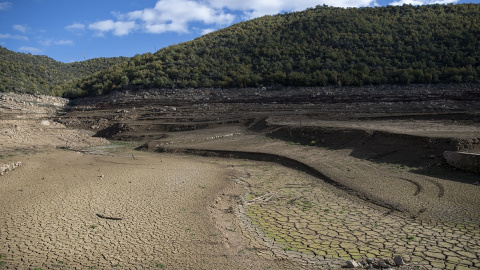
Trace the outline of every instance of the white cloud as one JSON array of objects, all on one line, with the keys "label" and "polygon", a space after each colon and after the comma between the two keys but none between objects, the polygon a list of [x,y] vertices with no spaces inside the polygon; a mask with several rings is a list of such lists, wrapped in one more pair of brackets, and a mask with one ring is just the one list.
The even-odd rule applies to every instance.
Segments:
[{"label": "white cloud", "polygon": [[57,45],[72,45],[75,43],[71,40],[57,40],[59,41],[55,41],[54,44]]},{"label": "white cloud", "polygon": [[190,0],[161,0],[156,3],[155,8],[148,8],[131,12],[124,14],[117,14],[118,19],[125,19],[139,21],[143,31],[150,33],[163,33],[168,31],[182,33],[189,33],[189,24],[193,22],[199,22],[208,25],[226,26],[230,24],[234,21],[235,17],[234,15],[225,13],[222,9],[217,9],[203,3]]},{"label": "white cloud", "polygon": [[[285,12],[300,11],[320,5],[325,5],[337,7],[353,7],[378,6],[378,0],[303,0],[299,1],[287,0],[157,0],[155,6],[125,13],[112,12],[116,19],[100,21],[89,25],[89,29],[96,30],[98,35],[102,36],[109,31],[118,36],[126,35],[135,31],[142,31],[148,33],[160,34],[166,32],[189,33],[192,29],[203,34],[211,32],[218,28],[227,26],[240,19],[250,19],[266,15],[273,15]],[[390,5],[396,5],[411,4],[415,5],[456,3],[460,0],[390,0]],[[67,27],[73,29],[75,24]]]},{"label": "white cloud", "polygon": [[139,30],[144,32],[158,34],[168,32],[186,33],[190,32],[190,23],[195,22],[202,23],[206,25],[226,26],[232,23],[236,19],[234,15],[225,13],[222,9],[213,8],[203,3],[190,0],[161,0],[156,3],[155,7],[138,10],[126,13],[113,13],[118,21],[109,20],[99,21],[89,25],[89,29],[95,30],[99,36],[104,36],[105,33],[110,32],[118,36],[126,35],[134,31]]},{"label": "white cloud", "polygon": [[53,40],[51,39],[42,39],[38,41],[38,43],[44,46],[50,46],[52,44]]},{"label": "white cloud", "polygon": [[16,24],[18,25],[13,25],[13,29],[20,32],[25,33],[26,33],[28,26],[24,25],[20,25]]},{"label": "white cloud", "polygon": [[440,4],[447,4],[456,3],[459,1],[457,0],[399,0],[401,1],[396,1],[389,4],[389,5],[396,6],[407,4],[408,5],[421,5]]},{"label": "white cloud", "polygon": [[85,29],[85,25],[80,23],[73,23],[73,24],[66,26],[65,29],[74,31],[76,30],[83,31]]},{"label": "white cloud", "polygon": [[99,36],[103,36],[105,32],[109,32],[112,31],[114,35],[118,36],[122,36],[127,35],[131,32],[137,28],[137,26],[135,22],[134,21],[130,21],[126,22],[120,21],[115,22],[111,20],[106,20],[102,21],[99,21],[95,23],[93,23],[89,25],[89,29],[96,30]]},{"label": "white cloud", "polygon": [[110,20],[100,21],[89,25],[89,29],[96,30],[98,35],[103,36],[105,32],[113,31],[115,35],[125,35],[137,30],[140,30],[144,32],[158,34],[168,32],[189,33],[193,24],[203,24],[203,29],[202,34],[211,32],[220,27],[224,27],[232,24],[239,16],[243,19],[249,19],[269,14],[270,15],[276,14],[281,12],[298,11],[324,4],[332,6],[350,7],[369,6],[374,5],[376,0],[304,0],[300,1],[284,0],[171,0],[158,0],[154,7],[125,13],[111,12],[116,17],[116,21]]},{"label": "white cloud", "polygon": [[202,35],[204,35],[208,34],[217,30],[218,29],[209,28],[207,29],[203,29],[201,32]]},{"label": "white cloud", "polygon": [[5,10],[9,9],[13,6],[11,2],[0,2],[0,10]]},{"label": "white cloud", "polygon": [[227,9],[231,10],[242,11],[245,17],[249,19],[259,17],[265,15],[274,15],[282,12],[299,11],[325,4],[330,6],[341,7],[355,7],[372,6],[376,2],[373,0],[304,0],[300,1],[284,0],[245,0],[241,1],[235,0],[206,0],[209,5],[218,9]]},{"label": "white cloud", "polygon": [[35,54],[39,54],[43,53],[43,50],[37,48],[24,46],[18,49],[18,51],[30,53]]},{"label": "white cloud", "polygon": [[38,41],[39,43],[40,44],[46,47],[48,47],[52,45],[72,45],[75,43],[71,40],[55,40],[51,38],[46,38]]},{"label": "white cloud", "polygon": [[0,39],[12,39],[28,41],[29,39],[28,37],[19,35],[13,35],[6,33],[8,34],[0,34]]}]

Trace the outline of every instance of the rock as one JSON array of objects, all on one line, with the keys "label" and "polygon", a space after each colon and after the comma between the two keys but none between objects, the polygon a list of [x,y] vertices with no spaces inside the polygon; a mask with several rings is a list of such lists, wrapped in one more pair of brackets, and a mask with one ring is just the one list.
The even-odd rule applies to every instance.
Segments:
[{"label": "rock", "polygon": [[371,263],[375,262],[375,258],[367,258],[366,261],[368,264],[373,264]]},{"label": "rock", "polygon": [[358,268],[362,266],[354,260],[351,260],[347,261],[346,269],[347,268]]},{"label": "rock", "polygon": [[394,266],[396,265],[394,261],[395,260],[393,260],[390,258],[386,258],[382,260],[388,265],[393,266]]},{"label": "rock", "polygon": [[403,256],[397,255],[394,259],[395,265],[400,266],[405,265],[405,263],[402,257]]},{"label": "rock", "polygon": [[389,266],[384,260],[380,260],[375,263],[375,264],[377,267],[378,268],[390,268],[390,264]]}]

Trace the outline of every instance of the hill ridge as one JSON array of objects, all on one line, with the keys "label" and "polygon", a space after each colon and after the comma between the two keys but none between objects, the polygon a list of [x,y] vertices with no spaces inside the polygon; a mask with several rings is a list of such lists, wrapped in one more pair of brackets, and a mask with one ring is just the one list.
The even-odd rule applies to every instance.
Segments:
[{"label": "hill ridge", "polygon": [[92,75],[97,72],[127,59],[126,57],[100,58],[91,59],[79,62],[65,63],[57,61],[45,55],[34,55],[23,53],[19,53],[12,51],[0,46],[0,92],[6,92],[54,94],[55,86],[79,79],[88,76]]},{"label": "hill ridge", "polygon": [[162,49],[153,54],[136,55],[127,62],[69,85],[64,89],[72,89],[64,95],[72,97],[104,94],[115,90],[165,88],[234,88],[267,86],[271,87],[298,86],[406,84],[464,82],[480,82],[480,41],[475,37],[480,35],[480,4],[440,5],[424,6],[397,6],[357,8],[339,8],[320,6],[303,11],[262,17],[233,25],[190,41]]}]

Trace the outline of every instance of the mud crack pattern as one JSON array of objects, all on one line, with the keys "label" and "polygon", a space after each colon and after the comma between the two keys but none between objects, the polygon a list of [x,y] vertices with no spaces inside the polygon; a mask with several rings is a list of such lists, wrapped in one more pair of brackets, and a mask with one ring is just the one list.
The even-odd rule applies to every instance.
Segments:
[{"label": "mud crack pattern", "polygon": [[273,247],[280,256],[299,257],[319,265],[325,264],[329,260],[343,259],[347,260],[371,257],[392,257],[400,254],[413,264],[434,269],[478,269],[480,265],[480,228],[478,224],[472,223],[429,221],[422,221],[367,206],[358,202],[347,194],[340,194],[327,185],[323,185],[316,179],[303,173],[272,164],[257,165],[253,163],[246,168],[251,176],[240,179],[248,183],[250,191],[245,198],[244,212],[251,219],[252,225],[250,231],[262,238]]},{"label": "mud crack pattern", "polygon": [[[157,154],[135,153],[135,160],[129,155],[106,156],[84,155],[80,153],[56,151],[57,152],[24,157],[22,167],[0,178],[0,269],[155,269],[159,268],[174,269],[251,269],[245,257],[251,258],[250,254],[231,253],[217,228],[213,226],[207,209],[220,191],[233,182],[226,177],[226,167],[202,161],[195,157],[163,156]],[[265,263],[265,267],[283,268],[280,263],[255,258],[255,263]]]}]

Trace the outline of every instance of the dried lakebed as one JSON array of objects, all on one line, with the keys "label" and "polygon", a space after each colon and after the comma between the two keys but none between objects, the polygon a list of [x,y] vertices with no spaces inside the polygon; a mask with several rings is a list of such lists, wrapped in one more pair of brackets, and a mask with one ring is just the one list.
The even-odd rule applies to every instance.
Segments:
[{"label": "dried lakebed", "polygon": [[[33,110],[35,104],[44,102],[36,98],[25,112],[16,100],[4,99],[9,105],[0,109],[7,112],[2,119],[4,140],[0,140],[2,165],[20,161],[22,165],[0,177],[0,269],[90,269],[150,269],[154,268],[181,269],[337,269],[346,264],[344,260],[370,257],[381,258],[401,254],[410,264],[399,269],[479,269],[479,195],[478,176],[452,171],[442,165],[441,154],[446,146],[443,139],[417,139],[411,136],[391,136],[384,132],[363,132],[324,127],[322,121],[336,115],[372,112],[372,107],[400,113],[420,112],[419,115],[404,115],[400,119],[427,119],[418,125],[440,120],[446,123],[432,126],[421,135],[429,137],[444,131],[450,136],[466,135],[463,129],[444,130],[444,125],[456,125],[457,120],[472,129],[473,135],[466,134],[468,148],[478,128],[478,112],[448,114],[459,105],[466,111],[478,109],[478,101],[470,98],[443,102],[440,111],[447,114],[429,114],[430,110],[440,108],[436,100],[391,104],[390,100],[376,104],[359,100],[358,111],[351,111],[353,107],[345,103],[292,104],[255,102],[223,102],[185,104],[183,96],[171,103],[161,98],[154,100],[147,96],[132,103],[127,96],[125,106],[103,104],[111,110],[80,108],[65,115],[65,126],[53,121],[48,112]],[[174,151],[186,148],[267,153],[296,160],[314,168],[338,185],[332,185],[320,177],[276,164],[257,160],[195,157],[181,154],[165,154],[124,151],[113,145],[84,149],[85,145],[102,145],[109,142],[87,135],[116,124],[119,128],[112,138],[138,140],[161,140]],[[391,122],[404,131],[407,123],[375,116],[371,119],[361,119],[356,114],[351,121],[366,121],[370,130]],[[297,128],[280,126],[288,119],[314,125],[317,121],[322,127]],[[260,122],[247,120],[273,113],[283,117]],[[92,129],[88,133],[72,129],[70,122]],[[189,133],[168,131],[220,127],[216,130],[193,130]],[[51,151],[56,146],[80,151]],[[153,147],[162,142],[151,141]],[[241,124],[236,128],[227,123]]]},{"label": "dried lakebed", "polygon": [[[192,154],[203,156],[231,158],[222,161],[244,169],[239,181],[246,186],[247,194],[239,215],[249,234],[262,241],[267,248],[258,252],[317,266],[334,267],[345,266],[345,260],[372,258],[392,258],[399,254],[413,266],[429,269],[477,269],[480,265],[480,231],[478,211],[478,186],[466,179],[467,174],[457,174],[449,180],[422,173],[419,169],[380,163],[373,160],[361,159],[351,156],[352,150],[335,150],[312,146],[298,145],[260,136],[241,129],[227,129],[235,133],[223,133],[227,128],[210,129],[211,136],[199,139],[191,136],[194,132],[177,133],[177,141],[161,140],[149,142],[147,147],[155,151]],[[463,178],[465,182],[456,182],[451,180]],[[470,194],[468,199],[458,197]]]},{"label": "dried lakebed", "polygon": [[[240,240],[230,244],[233,248],[227,248],[222,231],[214,223],[208,210],[220,192],[235,183],[231,176],[234,172],[223,166],[195,157],[180,157],[134,152],[134,159],[130,153],[107,155],[85,155],[79,152],[62,151],[15,157],[22,159],[22,166],[0,177],[0,183],[0,239],[1,269],[105,269],[115,267],[122,269],[142,269],[164,267],[168,269],[255,269],[271,267],[282,270],[293,263],[260,257],[256,254],[239,252],[247,249]],[[98,216],[119,218],[115,220],[102,218]]]},{"label": "dried lakebed", "polygon": [[319,265],[328,265],[329,259],[341,258],[345,260],[371,258],[392,258],[396,255],[401,255],[413,265],[438,269],[455,269],[470,268],[475,269],[479,267],[480,233],[479,225],[474,223],[434,222],[421,221],[366,206],[346,194],[339,196],[338,191],[320,182],[314,177],[286,168],[269,164],[252,163],[245,166],[250,175],[241,179],[247,182],[250,190],[244,210],[245,215],[251,219],[250,231],[262,238],[279,256],[296,258]]},{"label": "dried lakebed", "polygon": [[[478,224],[466,222],[430,222],[418,220],[365,204],[354,197],[310,175],[269,162],[145,153],[117,153],[110,156],[88,155],[77,152],[53,151],[24,157],[22,166],[1,177],[2,208],[0,218],[0,240],[1,268],[7,269],[28,268],[105,268],[114,267],[139,269],[160,267],[209,269],[221,267],[227,269],[297,268],[340,267],[349,259],[392,257],[400,253],[411,265],[436,269],[474,269],[479,267],[480,231]],[[211,219],[211,208],[236,214],[238,222],[219,226],[220,218]],[[218,202],[246,193],[238,208],[230,208]],[[230,196],[223,190],[236,182],[245,189]],[[242,234],[235,238],[228,233]],[[101,218],[114,216],[117,220]]]}]

